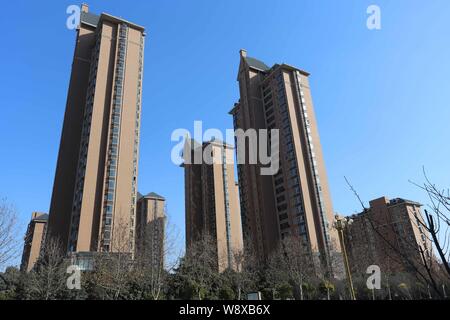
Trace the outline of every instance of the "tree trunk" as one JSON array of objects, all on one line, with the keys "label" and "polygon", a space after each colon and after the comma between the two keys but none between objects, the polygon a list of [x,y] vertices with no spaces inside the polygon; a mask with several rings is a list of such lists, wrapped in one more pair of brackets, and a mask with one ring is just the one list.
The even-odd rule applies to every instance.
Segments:
[{"label": "tree trunk", "polygon": [[300,300],[304,300],[303,289],[303,287],[301,283],[300,285],[300,289],[299,287],[300,291]]}]

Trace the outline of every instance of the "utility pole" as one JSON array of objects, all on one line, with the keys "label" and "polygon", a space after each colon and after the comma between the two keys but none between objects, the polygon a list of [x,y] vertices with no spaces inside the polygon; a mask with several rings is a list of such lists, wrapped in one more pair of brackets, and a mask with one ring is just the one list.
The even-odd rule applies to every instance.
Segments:
[{"label": "utility pole", "polygon": [[353,223],[353,220],[342,217],[336,214],[334,223],[333,225],[338,232],[340,244],[344,260],[344,262],[346,273],[350,295],[352,300],[356,300],[353,284],[349,265],[347,253],[344,241],[344,236],[343,232],[345,228]]}]

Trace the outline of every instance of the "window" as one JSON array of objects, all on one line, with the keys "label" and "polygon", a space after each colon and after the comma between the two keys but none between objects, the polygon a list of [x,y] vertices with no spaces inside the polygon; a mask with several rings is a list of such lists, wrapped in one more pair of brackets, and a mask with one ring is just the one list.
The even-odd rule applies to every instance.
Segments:
[{"label": "window", "polygon": [[280,229],[283,230],[287,229],[288,227],[289,229],[289,223],[288,222],[284,222],[286,223],[282,223],[280,226]]},{"label": "window", "polygon": [[264,103],[268,103],[270,99],[271,101],[272,97],[272,94],[270,94],[264,98]]},{"label": "window", "polygon": [[299,225],[299,229],[301,235],[302,234],[306,233],[306,227],[304,223],[303,223]]},{"label": "window", "polygon": [[297,174],[296,168],[292,168],[294,169],[290,169],[290,173],[291,177],[295,177]]},{"label": "window", "polygon": [[276,194],[278,194],[285,191],[285,188],[282,186],[276,189]]},{"label": "window", "polygon": [[275,184],[276,186],[280,185],[283,181],[283,178],[281,177],[275,180]]}]

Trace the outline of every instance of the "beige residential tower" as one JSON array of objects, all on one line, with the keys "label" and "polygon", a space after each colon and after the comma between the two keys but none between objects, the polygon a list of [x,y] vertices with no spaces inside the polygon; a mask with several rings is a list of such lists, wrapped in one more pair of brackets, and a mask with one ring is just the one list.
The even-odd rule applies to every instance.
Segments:
[{"label": "beige residential tower", "polygon": [[[338,247],[337,233],[332,227],[334,215],[327,177],[314,110],[308,73],[300,69],[283,63],[269,67],[264,63],[254,58],[248,57],[246,50],[241,50],[238,77],[240,96],[239,101],[230,112],[233,116],[234,128],[243,130],[254,129],[277,129],[279,133],[279,171],[274,175],[261,175],[261,164],[238,164],[238,172],[244,242],[248,250],[254,251],[260,259],[266,259],[280,243],[281,240],[289,236],[294,236],[302,241],[306,252],[310,252],[321,264],[317,263],[331,272],[334,264],[339,264],[335,269],[340,269],[341,257]],[[249,143],[244,151],[249,152]]]},{"label": "beige residential tower", "polygon": [[122,251],[133,252],[135,243],[135,224],[141,103],[144,43],[145,34],[143,27],[105,13],[95,15],[89,12],[87,5],[83,5],[77,34],[68,94],[49,215],[48,235],[61,241],[62,246],[69,252]]}]

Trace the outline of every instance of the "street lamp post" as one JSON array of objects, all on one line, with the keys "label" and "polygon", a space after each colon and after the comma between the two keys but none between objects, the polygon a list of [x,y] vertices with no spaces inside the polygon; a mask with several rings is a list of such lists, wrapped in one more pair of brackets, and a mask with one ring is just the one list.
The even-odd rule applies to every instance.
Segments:
[{"label": "street lamp post", "polygon": [[343,232],[344,230],[347,226],[352,224],[353,220],[342,217],[336,214],[335,219],[334,224],[333,224],[338,233],[340,244],[344,260],[345,269],[351,298],[352,300],[356,300],[353,284],[349,265],[348,258],[344,241],[344,236]]}]

